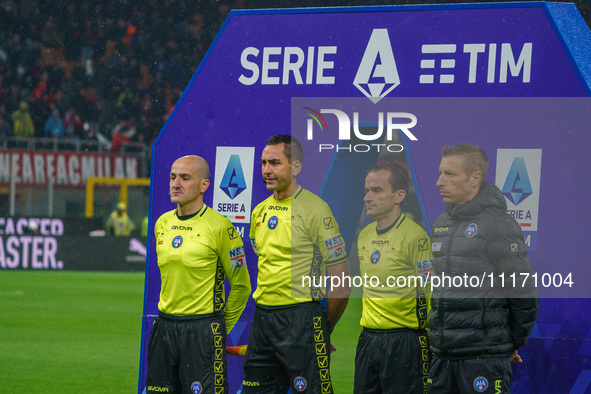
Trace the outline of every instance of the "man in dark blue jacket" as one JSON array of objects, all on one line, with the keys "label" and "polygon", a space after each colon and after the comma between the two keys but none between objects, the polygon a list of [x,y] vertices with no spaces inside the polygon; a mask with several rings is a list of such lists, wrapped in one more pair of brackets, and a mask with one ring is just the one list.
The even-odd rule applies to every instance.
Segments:
[{"label": "man in dark blue jacket", "polygon": [[[519,225],[506,211],[506,202],[501,192],[494,184],[484,181],[488,166],[488,156],[481,147],[468,144],[443,147],[437,183],[447,211],[439,216],[433,225],[431,236],[435,275],[432,281],[434,288],[428,320],[430,346],[434,355],[428,381],[429,393],[465,393],[484,392],[509,393],[512,374],[511,362],[522,362],[517,349],[525,343],[537,319],[538,309],[538,296],[532,280],[524,282],[521,273],[532,274],[531,264],[528,258],[523,235]],[[518,279],[514,284],[509,279],[513,273]],[[501,282],[503,274],[506,281]]]}]

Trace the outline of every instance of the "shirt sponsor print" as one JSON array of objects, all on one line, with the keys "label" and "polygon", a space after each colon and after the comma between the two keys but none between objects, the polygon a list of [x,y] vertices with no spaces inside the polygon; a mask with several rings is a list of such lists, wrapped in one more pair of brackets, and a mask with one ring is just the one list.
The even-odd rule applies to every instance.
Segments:
[{"label": "shirt sponsor print", "polygon": [[256,243],[256,239],[252,237],[250,237],[250,241],[254,252],[257,256],[258,255],[258,251]]},{"label": "shirt sponsor print", "polygon": [[434,259],[428,259],[426,260],[418,261],[416,262],[418,274],[423,275],[426,281],[430,281],[432,275],[434,271]]},{"label": "shirt sponsor print", "polygon": [[345,256],[346,255],[344,242],[343,238],[339,235],[336,236],[325,240],[324,239],[324,243],[330,260]]},{"label": "shirt sponsor print", "polygon": [[233,271],[238,268],[241,268],[246,266],[246,260],[244,248],[241,244],[241,246],[231,249],[229,252],[231,263],[232,269]]}]

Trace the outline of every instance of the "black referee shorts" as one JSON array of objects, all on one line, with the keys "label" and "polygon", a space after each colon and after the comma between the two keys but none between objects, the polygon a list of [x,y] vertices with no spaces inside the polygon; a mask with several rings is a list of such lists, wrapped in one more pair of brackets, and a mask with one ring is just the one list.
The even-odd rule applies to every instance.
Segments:
[{"label": "black referee shorts", "polygon": [[171,316],[160,313],[156,319],[152,328],[148,345],[146,389],[147,393],[192,394],[228,394],[227,364],[226,359],[226,331],[225,322],[220,313],[186,317]]},{"label": "black referee shorts", "polygon": [[441,358],[434,354],[428,381],[428,393],[439,394],[465,394],[472,394],[482,392],[500,394],[506,394],[510,393],[510,385],[512,377],[512,372],[510,356],[487,356],[456,360],[449,360]]},{"label": "black referee shorts", "polygon": [[354,394],[422,394],[426,392],[430,360],[430,354],[426,332],[422,330],[401,329],[383,330],[377,330],[364,328],[360,335],[356,352],[355,363]]},{"label": "black referee shorts", "polygon": [[330,334],[325,310],[317,301],[290,306],[278,307],[256,306],[249,342],[244,361],[243,394],[287,393],[291,387],[292,394],[304,391],[311,394],[333,394],[329,371],[330,357]]}]

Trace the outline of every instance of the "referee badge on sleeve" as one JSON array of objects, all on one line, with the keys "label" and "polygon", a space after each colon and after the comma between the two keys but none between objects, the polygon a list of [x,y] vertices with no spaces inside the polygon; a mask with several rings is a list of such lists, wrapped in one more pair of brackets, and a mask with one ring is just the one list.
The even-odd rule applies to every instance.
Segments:
[{"label": "referee badge on sleeve", "polygon": [[251,244],[254,252],[257,256],[258,255],[258,251],[256,241],[256,239],[252,237],[250,237]]},{"label": "referee badge on sleeve", "polygon": [[244,247],[240,246],[229,250],[229,254],[231,262],[232,270],[233,271],[236,269],[241,268],[246,266],[246,261]]},{"label": "referee badge on sleeve", "polygon": [[324,241],[329,260],[333,260],[346,255],[345,246],[343,238],[339,235],[325,240]]},{"label": "referee badge on sleeve", "polygon": [[434,260],[432,259],[428,259],[426,260],[418,261],[416,262],[417,268],[417,272],[425,278],[423,279],[427,282],[430,281],[432,274],[433,276],[434,268]]}]

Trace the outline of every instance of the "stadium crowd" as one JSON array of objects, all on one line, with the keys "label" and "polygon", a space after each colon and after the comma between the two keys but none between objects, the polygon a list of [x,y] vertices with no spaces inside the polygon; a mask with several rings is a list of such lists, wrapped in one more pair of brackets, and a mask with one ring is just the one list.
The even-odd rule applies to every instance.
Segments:
[{"label": "stadium crowd", "polygon": [[106,2],[78,1],[47,2],[31,0],[27,1],[2,1],[0,8],[0,22],[4,27],[0,32],[0,131],[2,137],[38,137],[93,140],[99,135],[111,142],[111,150],[117,150],[132,141],[150,143],[157,134],[230,9],[229,5],[215,2],[175,1],[110,1]]},{"label": "stadium crowd", "polygon": [[[111,0],[103,2],[82,1],[2,0],[0,4],[0,89],[0,147],[5,146],[8,137],[43,137],[58,140],[101,141],[114,152],[134,142],[150,144],[156,136],[231,9],[324,6],[340,6],[409,4],[414,1],[328,1],[320,3],[316,0],[289,1],[249,0],[203,1],[181,0]],[[587,22],[591,26],[591,7],[588,0],[576,2]],[[96,147],[99,143],[83,145],[82,149]]]}]

